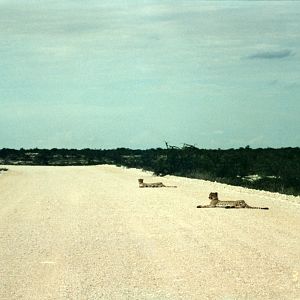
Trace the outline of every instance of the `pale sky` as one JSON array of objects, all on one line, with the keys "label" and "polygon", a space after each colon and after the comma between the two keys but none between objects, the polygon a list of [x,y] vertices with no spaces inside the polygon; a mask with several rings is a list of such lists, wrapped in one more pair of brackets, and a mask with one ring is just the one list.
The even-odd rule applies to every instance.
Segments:
[{"label": "pale sky", "polygon": [[300,1],[245,1],[121,0],[98,1],[78,0],[0,0],[0,147],[21,148],[114,148],[118,147],[141,148],[164,147],[164,141],[180,146],[184,143],[193,144],[201,148],[236,148],[248,145],[252,147],[275,147],[300,146],[300,65],[299,58],[300,36]]}]

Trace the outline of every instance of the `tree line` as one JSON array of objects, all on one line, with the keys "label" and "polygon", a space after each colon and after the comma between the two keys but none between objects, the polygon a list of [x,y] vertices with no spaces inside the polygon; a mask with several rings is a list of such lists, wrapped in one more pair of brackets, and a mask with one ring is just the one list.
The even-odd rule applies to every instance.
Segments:
[{"label": "tree line", "polygon": [[139,168],[150,171],[159,176],[163,176],[167,174],[214,181],[256,189],[260,189],[287,194],[300,195],[300,148],[267,148],[251,149],[249,146],[237,149],[201,149],[191,145],[185,145],[180,148],[167,145],[167,148],[159,148],[143,150],[135,150],[126,148],[108,149],[59,149],[55,148],[51,149],[12,149],[4,148],[0,150],[0,164],[35,165],[53,165],[57,166],[80,165],[113,164],[120,166]]}]

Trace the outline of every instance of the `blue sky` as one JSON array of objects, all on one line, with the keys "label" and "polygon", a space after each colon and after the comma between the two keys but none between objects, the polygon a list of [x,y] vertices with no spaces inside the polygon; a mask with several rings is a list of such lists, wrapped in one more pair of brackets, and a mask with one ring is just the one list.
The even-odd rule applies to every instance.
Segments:
[{"label": "blue sky", "polygon": [[300,35],[300,1],[170,1],[158,0],[88,1],[54,0],[32,1],[0,0],[0,147],[25,148],[37,147],[42,148],[113,148],[120,147],[139,148],[164,147],[164,140],[179,147],[183,143],[194,144],[201,148],[235,148],[248,145],[252,147],[271,147],[300,146],[300,66],[299,57]]}]

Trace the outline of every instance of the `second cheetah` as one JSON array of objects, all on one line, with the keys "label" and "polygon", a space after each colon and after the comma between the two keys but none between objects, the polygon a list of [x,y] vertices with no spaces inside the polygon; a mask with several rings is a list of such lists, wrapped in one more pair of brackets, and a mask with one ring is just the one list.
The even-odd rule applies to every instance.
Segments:
[{"label": "second cheetah", "polygon": [[241,208],[258,209],[262,209],[267,210],[270,208],[264,207],[253,207],[248,205],[244,200],[228,201],[220,201],[218,198],[218,193],[216,192],[212,192],[209,194],[209,198],[211,201],[209,205],[198,205],[197,208],[224,208],[228,209],[233,208]]}]

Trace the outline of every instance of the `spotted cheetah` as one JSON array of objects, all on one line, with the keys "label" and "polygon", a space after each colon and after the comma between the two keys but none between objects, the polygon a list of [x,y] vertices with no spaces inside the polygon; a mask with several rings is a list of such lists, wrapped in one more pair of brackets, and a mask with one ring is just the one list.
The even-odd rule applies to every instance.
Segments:
[{"label": "spotted cheetah", "polygon": [[216,207],[220,208],[224,208],[228,209],[233,208],[241,208],[258,209],[262,209],[267,210],[270,208],[264,207],[252,207],[247,204],[244,200],[228,201],[220,201],[218,198],[218,193],[216,192],[212,192],[209,194],[209,198],[211,201],[209,205],[203,205],[205,206],[199,205],[198,204],[197,208],[216,208]]},{"label": "spotted cheetah", "polygon": [[142,188],[152,188],[167,187],[171,187],[175,188],[178,186],[167,186],[162,183],[163,182],[149,183],[145,183],[143,179],[138,179],[139,187]]}]

